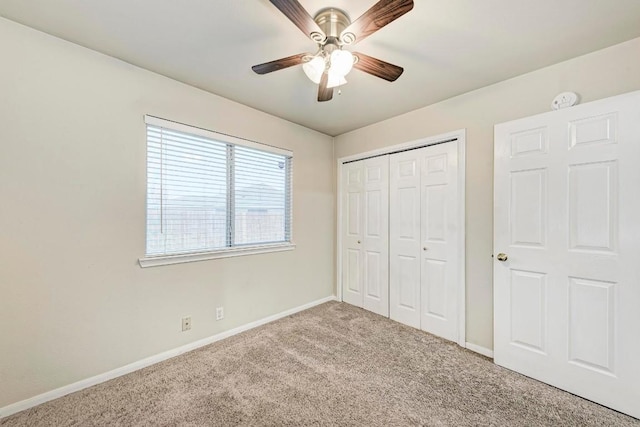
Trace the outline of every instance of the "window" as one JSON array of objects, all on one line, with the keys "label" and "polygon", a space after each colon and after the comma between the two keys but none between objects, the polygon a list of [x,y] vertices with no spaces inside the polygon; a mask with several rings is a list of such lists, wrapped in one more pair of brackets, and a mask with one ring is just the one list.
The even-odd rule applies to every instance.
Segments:
[{"label": "window", "polygon": [[[292,248],[291,241],[291,183],[292,155],[289,151],[153,117],[146,115],[147,133],[147,224],[146,257],[139,260],[142,266],[181,262]],[[158,262],[159,256],[165,260]]]}]

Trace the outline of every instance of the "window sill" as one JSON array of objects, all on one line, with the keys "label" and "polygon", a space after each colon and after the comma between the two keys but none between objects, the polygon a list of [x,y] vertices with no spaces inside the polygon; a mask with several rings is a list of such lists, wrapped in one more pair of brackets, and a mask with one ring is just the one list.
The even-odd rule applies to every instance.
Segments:
[{"label": "window sill", "polygon": [[287,251],[295,249],[295,244],[291,243],[285,243],[283,244],[276,244],[260,246],[242,247],[205,252],[169,255],[163,255],[139,258],[139,265],[143,268],[200,261],[241,256],[265,253]]}]

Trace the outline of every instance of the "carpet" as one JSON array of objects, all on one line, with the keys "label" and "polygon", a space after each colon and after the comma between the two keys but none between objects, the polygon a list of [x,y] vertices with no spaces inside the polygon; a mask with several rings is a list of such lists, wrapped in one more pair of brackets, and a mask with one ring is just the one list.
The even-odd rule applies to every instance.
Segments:
[{"label": "carpet", "polygon": [[49,402],[0,420],[1,426],[129,426],[136,425],[225,426],[230,425],[253,426],[582,426],[640,426],[640,421],[495,365],[490,360],[452,343],[344,303],[330,302],[135,372]]}]

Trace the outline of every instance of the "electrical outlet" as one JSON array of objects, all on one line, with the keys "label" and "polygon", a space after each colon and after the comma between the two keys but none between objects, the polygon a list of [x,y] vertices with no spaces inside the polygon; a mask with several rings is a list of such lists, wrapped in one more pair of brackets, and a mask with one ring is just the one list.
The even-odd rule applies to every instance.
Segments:
[{"label": "electrical outlet", "polygon": [[185,317],[183,318],[182,319],[182,332],[187,331],[191,329],[191,325],[192,325],[191,321],[191,317]]},{"label": "electrical outlet", "polygon": [[224,309],[223,307],[219,307],[217,308],[216,309],[216,320],[222,320],[224,317]]}]

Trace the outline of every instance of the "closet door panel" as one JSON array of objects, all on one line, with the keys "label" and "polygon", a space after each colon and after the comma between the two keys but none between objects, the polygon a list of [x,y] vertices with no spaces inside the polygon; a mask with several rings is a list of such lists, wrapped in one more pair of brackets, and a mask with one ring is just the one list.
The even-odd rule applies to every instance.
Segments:
[{"label": "closet door panel", "polygon": [[364,180],[364,166],[362,162],[353,162],[342,166],[342,243],[342,281],[343,301],[361,307],[363,306],[363,258],[362,249],[364,208],[363,204]]},{"label": "closet door panel", "polygon": [[389,209],[390,227],[390,318],[413,327],[420,328],[420,274],[421,270],[420,261],[420,168],[418,156],[416,150],[390,155],[390,205]]},{"label": "closet door panel", "polygon": [[388,246],[389,238],[389,156],[382,156],[364,160],[364,184],[363,247],[363,282],[364,286],[363,307],[378,314],[388,317],[389,313],[389,287],[388,283],[389,261],[389,250]]},{"label": "closet door panel", "polygon": [[421,328],[426,331],[451,340],[456,340],[458,335],[457,289],[458,261],[458,235],[457,142],[450,142],[420,149],[421,201],[421,248],[420,252],[421,262]]}]

